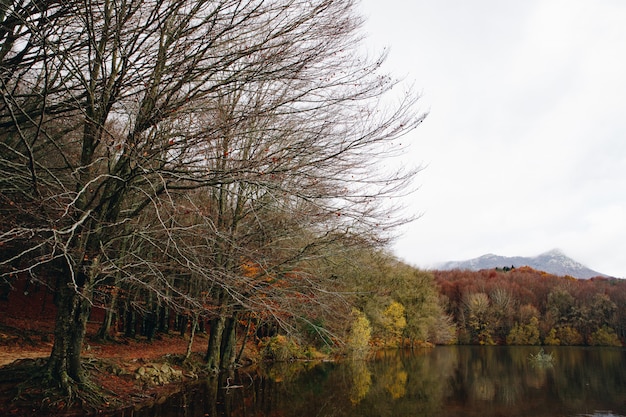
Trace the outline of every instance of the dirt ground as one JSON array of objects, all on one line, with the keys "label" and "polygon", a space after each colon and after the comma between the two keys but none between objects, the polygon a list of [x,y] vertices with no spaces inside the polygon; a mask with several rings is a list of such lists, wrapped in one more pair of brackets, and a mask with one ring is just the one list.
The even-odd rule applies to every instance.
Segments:
[{"label": "dirt ground", "polygon": [[[178,334],[159,335],[151,342],[140,336],[132,338],[117,337],[115,341],[103,343],[94,341],[93,336],[97,330],[98,323],[91,323],[89,326],[87,340],[83,353],[83,358],[107,359],[123,363],[127,362],[136,363],[138,368],[142,364],[166,355],[177,355],[186,354],[189,338],[188,334],[182,337]],[[0,319],[0,367],[21,359],[31,359],[48,357],[52,348],[53,333],[51,329],[47,330],[51,323],[5,316]],[[193,345],[193,352],[201,354],[206,348],[207,339],[205,334],[196,334]]]}]

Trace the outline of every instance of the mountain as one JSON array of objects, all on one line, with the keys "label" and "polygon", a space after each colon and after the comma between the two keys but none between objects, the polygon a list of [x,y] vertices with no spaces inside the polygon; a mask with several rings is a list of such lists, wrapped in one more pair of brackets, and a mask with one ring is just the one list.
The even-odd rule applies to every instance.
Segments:
[{"label": "mountain", "polygon": [[561,276],[569,275],[576,278],[585,279],[606,275],[588,268],[582,264],[570,258],[557,248],[534,257],[508,257],[491,254],[484,255],[480,257],[464,261],[453,261],[440,264],[435,268],[440,270],[463,269],[474,270],[527,266],[537,270],[544,271],[554,275]]}]

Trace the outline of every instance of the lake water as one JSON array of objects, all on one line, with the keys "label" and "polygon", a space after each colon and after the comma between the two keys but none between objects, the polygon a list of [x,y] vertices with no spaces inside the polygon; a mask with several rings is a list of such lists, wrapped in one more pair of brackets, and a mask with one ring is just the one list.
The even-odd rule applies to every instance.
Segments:
[{"label": "lake water", "polygon": [[546,347],[545,352],[554,354],[553,366],[534,366],[528,357],[539,352],[539,347],[503,347],[445,346],[428,350],[382,352],[374,361],[314,364],[304,363],[279,364],[249,374],[244,369],[234,375],[221,377],[219,381],[192,384],[184,392],[150,408],[123,411],[118,417],[168,417],[175,416],[198,417],[261,417],[315,417],[450,416],[512,416],[626,416],[626,350],[619,348]]}]

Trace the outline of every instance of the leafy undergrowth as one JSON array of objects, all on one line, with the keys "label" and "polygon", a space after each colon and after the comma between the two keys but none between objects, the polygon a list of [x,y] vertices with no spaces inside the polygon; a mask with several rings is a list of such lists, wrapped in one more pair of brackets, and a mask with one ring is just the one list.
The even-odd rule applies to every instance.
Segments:
[{"label": "leafy undergrowth", "polygon": [[[82,387],[73,404],[68,404],[64,395],[46,384],[45,376],[42,371],[51,350],[53,338],[52,321],[43,319],[23,318],[0,315],[0,415],[14,416],[31,415],[67,415],[104,414],[127,407],[137,407],[160,401],[180,389],[184,381],[197,378],[207,341],[206,334],[195,335],[191,360],[182,365],[188,342],[188,335],[172,334],[159,334],[151,343],[141,337],[132,338],[116,337],[114,341],[100,342],[93,337],[97,329],[98,323],[90,324],[83,353],[84,367],[91,383]],[[172,378],[162,377],[148,379],[138,374],[150,368],[171,370]]]}]

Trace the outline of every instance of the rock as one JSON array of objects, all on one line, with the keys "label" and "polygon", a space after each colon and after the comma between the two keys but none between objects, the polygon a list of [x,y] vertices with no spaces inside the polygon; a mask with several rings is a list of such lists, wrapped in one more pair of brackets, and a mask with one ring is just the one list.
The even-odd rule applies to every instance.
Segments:
[{"label": "rock", "polygon": [[135,378],[140,379],[145,383],[156,385],[164,385],[176,381],[182,380],[183,375],[182,371],[174,369],[168,363],[158,364],[150,363],[152,364],[147,364],[137,369],[135,373]]}]

